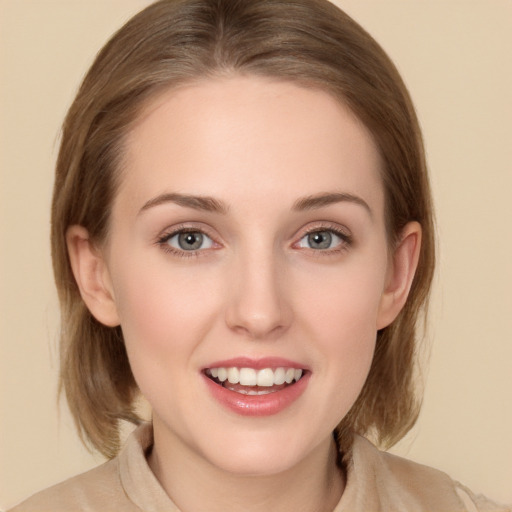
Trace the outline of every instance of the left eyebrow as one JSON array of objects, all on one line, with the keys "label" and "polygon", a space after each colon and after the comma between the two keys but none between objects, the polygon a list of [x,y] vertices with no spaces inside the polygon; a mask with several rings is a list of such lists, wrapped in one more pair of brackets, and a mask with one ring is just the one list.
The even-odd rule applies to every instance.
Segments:
[{"label": "left eyebrow", "polygon": [[363,207],[373,219],[373,213],[367,202],[360,197],[349,193],[321,193],[318,194],[307,196],[296,201],[293,206],[293,210],[298,211],[317,209],[337,203],[342,202],[347,202],[356,204]]},{"label": "left eyebrow", "polygon": [[175,193],[166,193],[155,197],[146,202],[139,211],[139,214],[153,207],[168,203],[173,203],[183,207],[223,214],[227,213],[228,207],[222,202],[212,197],[204,196],[199,196]]}]

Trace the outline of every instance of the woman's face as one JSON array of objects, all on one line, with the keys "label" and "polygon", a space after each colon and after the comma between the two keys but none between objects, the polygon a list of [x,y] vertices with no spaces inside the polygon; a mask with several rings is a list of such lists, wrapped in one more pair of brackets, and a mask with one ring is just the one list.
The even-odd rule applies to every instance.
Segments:
[{"label": "woman's face", "polygon": [[290,468],[330,445],[332,431],[352,406],[367,378],[374,351],[377,330],[390,322],[385,297],[391,275],[384,219],[384,193],[379,175],[380,157],[369,133],[348,110],[323,91],[256,77],[233,77],[206,81],[164,93],[148,107],[128,135],[121,184],[113,206],[109,239],[104,251],[106,285],[111,293],[136,381],[154,410],[155,450],[178,452],[229,471],[247,474],[270,474]]}]

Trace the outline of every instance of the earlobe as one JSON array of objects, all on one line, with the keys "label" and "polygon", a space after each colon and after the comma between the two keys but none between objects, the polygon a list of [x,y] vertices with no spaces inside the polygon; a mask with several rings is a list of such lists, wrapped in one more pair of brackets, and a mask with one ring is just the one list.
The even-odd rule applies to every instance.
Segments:
[{"label": "earlobe", "polygon": [[389,265],[385,288],[381,298],[377,322],[377,330],[381,329],[391,324],[401,311],[406,302],[414,277],[418,263],[420,251],[422,230],[419,222],[409,222],[403,229],[398,243],[394,251]]},{"label": "earlobe", "polygon": [[119,325],[119,318],[107,267],[101,252],[91,241],[87,230],[83,226],[73,225],[68,228],[66,235],[67,248],[73,273],[82,298],[91,313],[98,321],[107,326],[113,327]]}]

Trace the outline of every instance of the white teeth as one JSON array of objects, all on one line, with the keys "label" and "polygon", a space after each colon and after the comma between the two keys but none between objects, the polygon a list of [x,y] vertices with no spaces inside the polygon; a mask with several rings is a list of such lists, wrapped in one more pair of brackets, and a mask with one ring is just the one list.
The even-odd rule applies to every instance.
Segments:
[{"label": "white teeth", "polygon": [[285,368],[277,368],[274,373],[274,382],[277,386],[278,385],[284,384],[285,380],[286,373],[284,369]]},{"label": "white teeth", "polygon": [[251,389],[247,390],[243,389],[239,389],[235,390],[231,389],[230,386],[228,384],[227,388],[240,394],[247,395],[255,396],[258,395],[264,395],[273,393],[274,392],[270,389],[258,390]]},{"label": "white teeth", "polygon": [[257,377],[256,370],[255,370],[251,368],[241,368],[240,371],[240,375],[239,382],[241,385],[248,386],[255,386],[257,383]]},{"label": "white teeth", "polygon": [[292,368],[290,368],[286,370],[285,382],[289,384],[293,381],[295,373],[295,370]]},{"label": "white teeth", "polygon": [[235,384],[239,382],[240,380],[240,371],[235,367],[229,367],[227,371],[227,378],[230,383]]},{"label": "white teeth", "polygon": [[[294,381],[299,381],[303,374],[302,369],[280,367],[275,369],[267,368],[256,370],[253,368],[219,367],[217,368],[211,368],[206,370],[207,375],[217,378],[221,383],[227,381],[231,384],[239,384],[243,386],[250,386],[271,387],[275,385],[290,384]],[[248,390],[247,394],[266,394],[267,390]]]},{"label": "white teeth", "polygon": [[266,368],[266,369],[259,370],[257,374],[257,385],[260,386],[264,386],[269,387],[274,385],[274,373],[270,368]]},{"label": "white teeth", "polygon": [[217,371],[218,374],[217,377],[220,380],[218,381],[224,382],[227,378],[227,372],[226,368],[218,368]]}]

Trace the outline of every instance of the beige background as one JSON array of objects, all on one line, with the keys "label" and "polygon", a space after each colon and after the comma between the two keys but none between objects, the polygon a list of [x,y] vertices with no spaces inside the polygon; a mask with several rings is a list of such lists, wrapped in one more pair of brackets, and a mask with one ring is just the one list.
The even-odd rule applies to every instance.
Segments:
[{"label": "beige background", "polygon": [[[431,335],[434,341],[423,411],[416,429],[393,451],[444,470],[474,490],[512,503],[512,200],[511,141],[512,107],[511,31],[512,7],[511,0],[338,0],[342,6],[375,36],[396,62],[412,92],[424,130],[437,209],[440,238],[440,264],[433,305]],[[101,458],[89,454],[80,445],[65,407],[58,412],[55,395],[57,368],[56,334],[58,317],[49,256],[48,229],[51,186],[59,126],[81,78],[99,47],[126,19],[149,2],[142,0],[0,0],[1,79],[0,84],[0,219],[1,303],[0,346],[0,508],[6,507],[41,488],[99,463]]]}]

